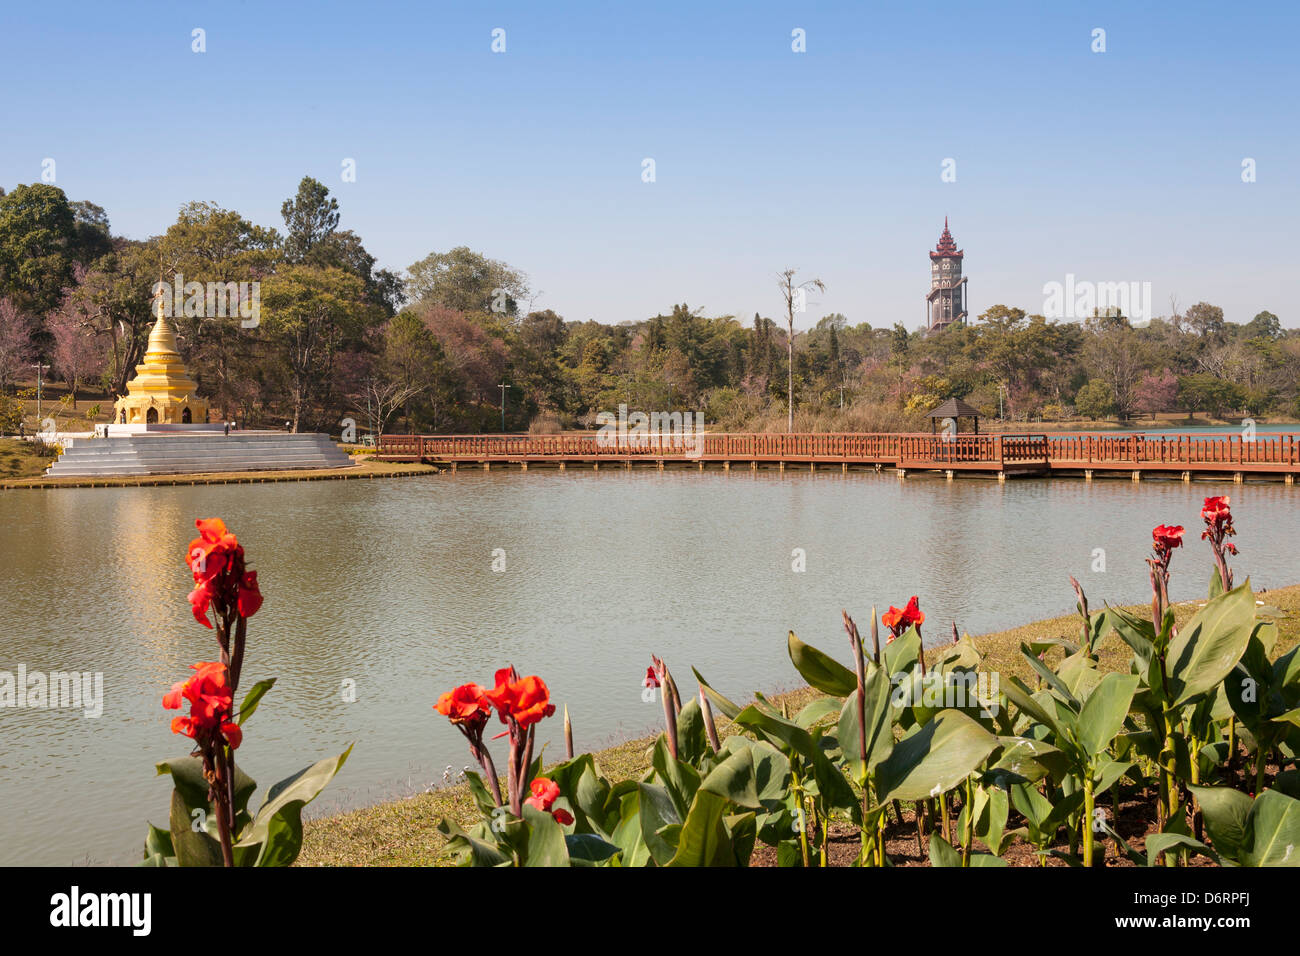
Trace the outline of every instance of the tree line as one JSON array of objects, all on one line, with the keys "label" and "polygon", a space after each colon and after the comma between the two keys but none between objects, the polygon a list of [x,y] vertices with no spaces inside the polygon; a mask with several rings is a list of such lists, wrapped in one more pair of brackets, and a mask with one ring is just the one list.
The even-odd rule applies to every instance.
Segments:
[{"label": "tree line", "polygon": [[430,432],[497,431],[504,403],[506,430],[591,427],[599,410],[700,410],[710,424],[734,430],[906,430],[923,428],[925,414],[947,398],[963,398],[987,415],[1015,421],[1118,418],[1169,413],[1295,417],[1300,413],[1300,334],[1265,310],[1244,323],[1227,322],[1222,309],[1203,301],[1138,326],[1112,309],[1080,322],[1056,322],[1015,307],[995,304],[972,322],[929,336],[898,324],[877,328],[830,313],[802,332],[793,330],[805,290],[825,287],[788,269],[774,274],[770,295],[777,318],[710,315],[683,302],[635,322],[570,321],[550,309],[535,310],[528,274],[466,247],[431,253],[399,274],[379,267],[324,185],[306,176],[281,208],[282,226],[262,226],[211,202],[188,202],[163,234],[141,241],[113,235],[105,209],[41,182],[0,191],[0,399],[16,394],[42,363],[75,394],[89,390],[110,400],[124,393],[147,344],[155,282],[260,283],[260,318],[251,329],[239,317],[184,308],[172,317],[183,356],[219,419],[336,432],[347,417],[372,430]]}]

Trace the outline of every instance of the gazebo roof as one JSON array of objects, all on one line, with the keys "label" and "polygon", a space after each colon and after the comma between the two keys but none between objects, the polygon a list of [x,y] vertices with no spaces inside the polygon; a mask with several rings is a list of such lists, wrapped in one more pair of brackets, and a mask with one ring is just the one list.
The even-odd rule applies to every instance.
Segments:
[{"label": "gazebo roof", "polygon": [[931,419],[942,419],[966,417],[978,419],[982,416],[979,411],[967,403],[957,398],[951,398],[936,408],[927,416]]}]

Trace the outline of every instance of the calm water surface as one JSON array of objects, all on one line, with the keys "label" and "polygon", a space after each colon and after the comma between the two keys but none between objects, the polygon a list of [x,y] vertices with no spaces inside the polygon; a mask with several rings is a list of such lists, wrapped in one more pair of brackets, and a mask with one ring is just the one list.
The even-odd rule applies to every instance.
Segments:
[{"label": "calm water surface", "polygon": [[[279,682],[247,728],[241,764],[264,786],[357,741],[350,763],[311,810],[320,813],[404,795],[442,782],[445,769],[468,764],[463,739],[430,708],[439,693],[469,679],[486,684],[504,662],[546,678],[556,704],[569,703],[578,748],[593,748],[655,727],[659,707],[640,701],[640,682],[652,651],[666,658],[688,691],[691,664],[734,698],[798,683],[784,650],[787,628],[846,660],[840,608],[867,619],[869,609],[919,594],[930,638],[946,634],[950,620],[976,634],[1074,610],[1067,574],[1079,576],[1093,602],[1145,600],[1149,529],[1159,522],[1196,526],[1203,495],[1232,494],[1242,554],[1236,565],[1261,589],[1300,581],[1298,490],[1275,484],[1237,486],[1179,482],[930,480],[883,475],[534,471],[380,481],[0,493],[0,669],[102,671],[106,706],[97,720],[69,710],[0,709],[0,864],[132,863],[140,856],[146,819],[165,826],[170,786],[152,773],[155,761],[187,752],[186,740],[171,734],[160,697],[196,661],[216,658],[215,640],[189,614],[183,553],[196,517],[221,515],[241,537],[267,600],[252,622],[243,683],[277,675]],[[1209,556],[1189,534],[1189,550],[1174,557],[1174,599],[1203,595]],[[558,717],[541,725],[552,757],[563,752]],[[806,552],[806,572],[791,571],[793,548]],[[505,549],[506,571],[492,571],[493,549]],[[1105,550],[1105,572],[1091,571],[1098,547]],[[345,702],[342,687],[355,680],[356,701]]]}]

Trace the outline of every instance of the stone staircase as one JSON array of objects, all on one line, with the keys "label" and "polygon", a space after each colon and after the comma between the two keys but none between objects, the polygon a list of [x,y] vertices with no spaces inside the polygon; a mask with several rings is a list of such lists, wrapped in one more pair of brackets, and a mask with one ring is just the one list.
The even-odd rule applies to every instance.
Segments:
[{"label": "stone staircase", "polygon": [[228,436],[211,432],[190,434],[146,434],[87,439],[65,439],[63,454],[45,473],[50,477],[99,477],[335,468],[352,466],[353,460],[324,434],[268,432],[235,432]]}]

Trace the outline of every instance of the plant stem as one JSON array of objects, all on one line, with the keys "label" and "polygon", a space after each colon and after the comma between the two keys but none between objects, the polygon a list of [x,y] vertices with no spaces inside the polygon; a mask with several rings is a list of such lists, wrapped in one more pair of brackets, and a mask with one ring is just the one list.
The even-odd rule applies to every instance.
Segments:
[{"label": "plant stem", "polygon": [[211,748],[206,746],[204,759],[205,767],[211,769],[210,784],[210,793],[217,816],[218,831],[224,867],[234,868],[232,841],[232,807],[228,798],[229,788],[227,783],[226,756],[223,747]]},{"label": "plant stem", "polygon": [[966,820],[963,836],[962,867],[969,867],[974,837],[974,795],[973,776],[968,776],[966,781],[965,802],[964,808]]},{"label": "plant stem", "polygon": [[1082,830],[1083,858],[1083,866],[1088,867],[1093,867],[1093,832],[1095,808],[1094,785],[1091,773],[1086,773],[1084,779],[1084,816]]},{"label": "plant stem", "polygon": [[[1162,754],[1162,788],[1165,805],[1165,826],[1169,825],[1178,809],[1178,789],[1176,775],[1176,755],[1173,741],[1175,730],[1172,714],[1167,708],[1164,712],[1164,731],[1165,739]],[[1165,853],[1165,866],[1178,866],[1178,855],[1174,853]]]}]

